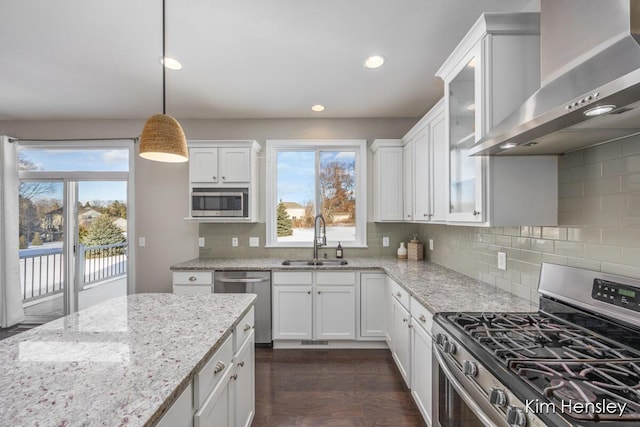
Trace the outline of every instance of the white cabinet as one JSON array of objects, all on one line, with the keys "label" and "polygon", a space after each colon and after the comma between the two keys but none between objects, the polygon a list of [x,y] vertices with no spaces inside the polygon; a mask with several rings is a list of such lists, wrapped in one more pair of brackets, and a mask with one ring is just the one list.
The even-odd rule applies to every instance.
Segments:
[{"label": "white cabinet", "polygon": [[405,158],[404,164],[405,168],[404,195],[405,199],[405,220],[416,222],[445,222],[448,208],[447,191],[448,182],[447,173],[448,146],[445,138],[444,117],[444,99],[436,104],[403,138]]},{"label": "white cabinet", "polygon": [[384,311],[385,333],[385,337],[388,348],[392,350],[393,340],[393,293],[392,288],[394,282],[387,276],[385,276],[385,302]]},{"label": "white cabinet", "polygon": [[155,426],[158,427],[192,427],[194,419],[193,414],[193,389],[190,383]]},{"label": "white cabinet", "polygon": [[212,293],[213,277],[212,272],[204,271],[175,271],[172,273],[173,293],[187,295],[193,295],[208,294]]},{"label": "white cabinet", "polygon": [[373,185],[374,219],[375,222],[383,222],[387,221],[396,222],[404,220],[404,204],[403,200],[404,196],[403,185],[404,178],[403,169],[403,149],[401,140],[379,139],[374,141],[371,147],[374,163],[373,173],[374,179]]},{"label": "white cabinet", "polygon": [[414,158],[414,141],[410,141],[403,146],[403,188],[404,194],[403,207],[403,217],[405,221],[414,221],[413,211],[414,213],[413,205],[414,175],[413,177],[414,170],[413,166]]},{"label": "white cabinet", "polygon": [[[214,188],[249,194],[246,200],[248,207],[246,217],[189,217],[189,219],[201,222],[258,222],[258,196],[259,192],[258,179],[258,155],[262,148],[256,141],[244,140],[235,140],[222,141],[188,141],[190,155],[189,170],[189,196],[190,196],[194,189],[207,189]],[[191,196],[189,198],[189,212],[191,216]]]},{"label": "white cabinet", "polygon": [[387,326],[390,335],[389,339],[390,343],[389,347],[393,358],[399,370],[402,377],[409,388],[411,387],[411,317],[409,313],[410,296],[407,291],[391,279],[387,277],[388,287],[388,298],[390,302],[389,324]]},{"label": "white cabinet", "polygon": [[[505,118],[539,87],[539,13],[517,13],[513,14],[483,14],[436,74],[445,81],[445,126],[448,145],[448,202],[447,221],[487,225],[557,225],[557,159],[553,156],[531,156],[519,161],[511,157],[490,158],[468,156],[468,150],[482,137]],[[521,168],[515,175],[504,175],[501,170]],[[530,197],[536,203],[526,202]]]},{"label": "white cabinet", "polygon": [[210,393],[202,406],[196,413],[194,417],[194,427],[228,427],[233,426],[233,391],[231,386],[233,369],[230,368],[225,371],[223,376],[214,390]]},{"label": "white cabinet", "polygon": [[356,283],[357,273],[350,271],[333,272],[328,270],[320,272],[273,272],[273,340],[355,340],[356,310]]},{"label": "white cabinet", "polygon": [[190,151],[189,177],[191,183],[213,183],[226,184],[249,183],[251,179],[251,150],[247,147],[192,147]]},{"label": "white cabinet", "polygon": [[238,351],[235,357],[235,372],[232,377],[233,381],[232,385],[234,400],[234,425],[237,427],[250,427],[255,415],[255,359],[254,330],[251,329],[249,335]]},{"label": "white cabinet", "polygon": [[360,276],[360,325],[359,338],[380,338],[385,337],[385,317],[386,291],[385,274],[377,273],[362,273]]},{"label": "white cabinet", "polygon": [[412,326],[411,331],[411,393],[423,417],[428,425],[432,425],[431,421],[432,407],[433,380],[432,369],[432,338],[431,334],[432,316],[424,307],[412,298],[411,301],[411,320]]}]

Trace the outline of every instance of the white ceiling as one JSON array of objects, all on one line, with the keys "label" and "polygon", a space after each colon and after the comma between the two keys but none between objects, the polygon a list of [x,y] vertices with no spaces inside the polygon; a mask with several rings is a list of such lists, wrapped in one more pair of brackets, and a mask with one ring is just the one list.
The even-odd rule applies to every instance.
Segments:
[{"label": "white ceiling", "polygon": [[[179,59],[184,66],[182,71],[167,71],[167,113],[181,119],[235,118],[359,117],[418,117],[425,113],[442,95],[442,83],[433,74],[483,11],[521,11],[532,0],[166,0],[167,55]],[[142,119],[162,110],[161,27],[161,0],[0,0],[0,120],[97,119]],[[363,68],[363,62],[370,54],[381,54],[388,60],[381,69],[371,70]],[[326,105],[325,113],[313,113],[309,108],[317,102]]]}]

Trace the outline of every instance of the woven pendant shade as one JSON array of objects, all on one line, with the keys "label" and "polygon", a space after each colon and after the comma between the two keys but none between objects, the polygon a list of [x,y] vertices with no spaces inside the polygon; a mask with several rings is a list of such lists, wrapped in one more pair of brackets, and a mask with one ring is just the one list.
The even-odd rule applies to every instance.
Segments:
[{"label": "woven pendant shade", "polygon": [[188,161],[188,149],[185,135],[179,123],[171,116],[164,114],[155,114],[148,119],[145,124],[140,137],[140,156],[147,159],[157,161],[175,163],[184,162]]}]

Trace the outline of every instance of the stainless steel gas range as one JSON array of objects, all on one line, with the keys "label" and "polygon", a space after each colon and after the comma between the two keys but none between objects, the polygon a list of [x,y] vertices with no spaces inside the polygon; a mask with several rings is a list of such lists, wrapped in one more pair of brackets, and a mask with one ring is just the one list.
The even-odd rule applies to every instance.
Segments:
[{"label": "stainless steel gas range", "polygon": [[433,415],[434,425],[442,427],[509,426],[543,426],[622,427],[640,426],[640,280],[545,263],[542,267],[539,285],[540,311],[536,313],[438,313],[434,318],[434,390]]}]

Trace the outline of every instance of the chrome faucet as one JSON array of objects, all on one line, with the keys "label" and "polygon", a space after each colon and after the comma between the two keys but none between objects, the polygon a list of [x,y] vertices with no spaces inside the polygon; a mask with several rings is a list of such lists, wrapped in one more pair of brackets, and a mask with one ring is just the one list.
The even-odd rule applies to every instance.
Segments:
[{"label": "chrome faucet", "polygon": [[[314,228],[313,257],[314,261],[318,261],[318,249],[323,246],[326,246],[326,224],[325,220],[321,214],[315,216],[314,223]],[[319,220],[323,221],[322,222],[322,236],[318,236],[319,230]]]}]

